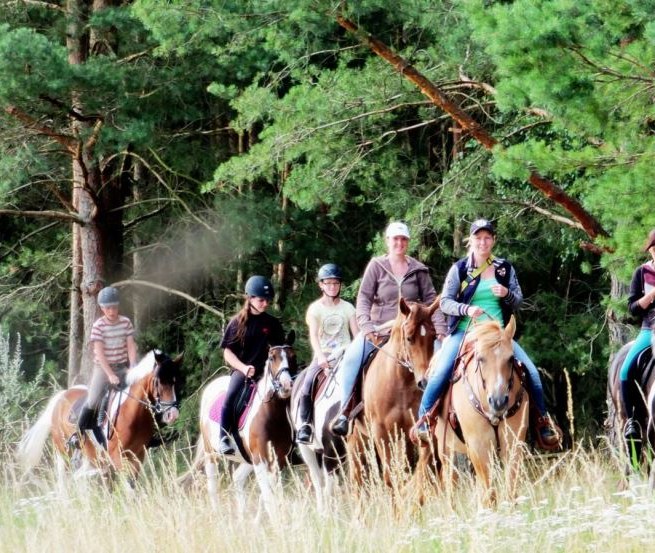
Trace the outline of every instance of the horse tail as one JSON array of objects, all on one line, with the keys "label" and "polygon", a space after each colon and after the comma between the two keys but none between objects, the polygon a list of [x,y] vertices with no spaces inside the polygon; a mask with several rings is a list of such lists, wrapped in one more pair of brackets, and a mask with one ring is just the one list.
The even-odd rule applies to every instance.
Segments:
[{"label": "horse tail", "polygon": [[17,460],[22,468],[24,474],[30,472],[37,464],[41,458],[46,441],[52,429],[52,417],[56,406],[66,391],[62,390],[54,395],[48,403],[45,409],[31,428],[25,434],[22,438],[18,446],[16,454]]}]

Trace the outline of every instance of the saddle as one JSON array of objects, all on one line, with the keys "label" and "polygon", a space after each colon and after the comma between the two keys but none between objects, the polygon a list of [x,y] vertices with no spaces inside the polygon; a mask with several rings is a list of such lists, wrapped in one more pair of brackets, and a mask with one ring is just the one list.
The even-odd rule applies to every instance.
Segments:
[{"label": "saddle", "polygon": [[[234,405],[234,418],[237,422],[237,429],[242,430],[244,426],[246,418],[253,401],[257,387],[257,383],[253,380],[247,380],[242,389]],[[226,393],[224,392],[218,395],[210,409],[210,414],[209,419],[219,424],[221,423],[221,415]]]},{"label": "saddle", "polygon": [[345,412],[350,420],[355,419],[364,408],[364,403],[361,396],[364,378],[373,360],[379,351],[390,339],[390,334],[381,338],[374,349],[370,352],[361,369],[351,396],[346,407]]}]

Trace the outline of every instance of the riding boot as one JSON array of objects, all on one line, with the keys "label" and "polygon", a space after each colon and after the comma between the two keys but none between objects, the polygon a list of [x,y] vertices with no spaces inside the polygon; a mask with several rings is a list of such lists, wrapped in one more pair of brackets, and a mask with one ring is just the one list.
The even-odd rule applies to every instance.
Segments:
[{"label": "riding boot", "polygon": [[219,440],[218,453],[222,455],[233,455],[235,452],[235,450],[232,439],[229,434],[228,430],[221,426],[220,429]]},{"label": "riding boot", "polygon": [[311,395],[305,394],[301,394],[299,400],[299,415],[300,423],[296,438],[297,443],[310,444],[313,440],[312,417],[312,400]]},{"label": "riding boot", "polygon": [[96,410],[86,405],[81,408],[78,418],[78,428],[81,433],[83,433],[87,430],[92,430],[95,426],[95,416]]},{"label": "riding boot", "polygon": [[634,462],[637,466],[641,455],[642,441],[642,431],[641,426],[635,415],[635,405],[633,400],[635,383],[631,380],[621,380],[620,383],[622,401],[625,412],[626,420],[624,428],[624,437],[627,454]]},{"label": "riding boot", "polygon": [[98,411],[97,422],[97,426],[101,428],[106,417],[109,401],[109,392],[104,394],[101,401]]},{"label": "riding boot", "polygon": [[349,401],[340,411],[336,417],[333,420],[330,426],[331,431],[336,435],[344,437],[348,435],[349,431],[349,427],[351,406],[352,401]]}]

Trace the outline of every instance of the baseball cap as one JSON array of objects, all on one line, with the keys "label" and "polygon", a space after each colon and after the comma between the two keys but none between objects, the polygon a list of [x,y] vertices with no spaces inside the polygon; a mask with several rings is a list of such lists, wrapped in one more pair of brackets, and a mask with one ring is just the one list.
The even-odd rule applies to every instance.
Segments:
[{"label": "baseball cap", "polygon": [[393,222],[388,225],[385,234],[386,238],[398,236],[402,236],[409,239],[410,235],[409,230],[406,224],[401,222]]},{"label": "baseball cap", "polygon": [[471,224],[470,235],[476,234],[479,230],[485,230],[489,232],[493,235],[497,234],[496,233],[494,226],[489,220],[481,218],[482,219],[478,219]]}]

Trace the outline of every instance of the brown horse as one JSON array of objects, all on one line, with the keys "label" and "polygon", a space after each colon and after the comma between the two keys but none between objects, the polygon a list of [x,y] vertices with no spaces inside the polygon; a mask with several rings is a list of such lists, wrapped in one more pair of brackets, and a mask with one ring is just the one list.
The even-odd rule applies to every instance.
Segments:
[{"label": "brown horse", "polygon": [[423,380],[433,352],[436,333],[431,319],[439,304],[439,297],[429,306],[400,299],[396,318],[393,324],[389,340],[375,355],[364,377],[362,388],[363,409],[356,418],[353,432],[348,441],[352,475],[356,484],[360,485],[367,470],[367,443],[372,443],[381,466],[384,480],[387,485],[392,486],[391,467],[394,461],[393,456],[396,451],[400,456],[400,464],[413,466],[416,460],[416,450],[409,437],[409,432],[415,422],[422,394],[419,385]]},{"label": "brown horse", "polygon": [[476,324],[464,340],[461,354],[455,366],[454,381],[441,406],[435,430],[442,476],[446,470],[453,471],[453,457],[455,453],[465,453],[472,463],[478,484],[483,492],[483,503],[489,505],[495,503],[496,493],[492,485],[492,466],[496,456],[504,462],[509,493],[513,496],[522,459],[523,447],[528,429],[529,409],[529,397],[522,381],[522,373],[515,364],[512,342],[516,327],[513,315],[505,329],[496,321],[487,321]]},{"label": "brown horse", "polygon": [[69,445],[70,438],[77,430],[77,415],[87,396],[87,387],[76,386],[58,393],[52,397],[43,413],[23,437],[18,448],[18,457],[26,474],[33,469],[41,457],[47,438],[51,436],[55,449],[58,478],[62,486],[66,475],[67,461],[81,453],[83,462],[78,474],[100,473],[127,470],[132,477],[137,475],[148,445],[157,430],[158,423],[172,424],[179,415],[175,389],[182,358],[182,354],[173,360],[166,354],[152,350],[126,375],[126,388],[115,394],[103,428],[107,441],[107,450],[100,448],[87,437],[80,441],[80,450],[73,448]]},{"label": "brown horse", "polygon": [[[250,405],[240,426],[235,454],[226,458],[238,465],[233,474],[233,479],[236,486],[238,506],[242,513],[245,509],[245,481],[249,474],[254,471],[259,485],[264,506],[272,519],[275,514],[272,472],[277,467],[284,467],[293,448],[293,433],[287,412],[292,386],[292,377],[297,371],[297,360],[292,346],[295,336],[291,332],[284,345],[270,347],[262,378],[257,383]],[[192,469],[203,465],[207,477],[210,500],[214,508],[218,508],[217,481],[217,466],[220,435],[220,408],[230,380],[230,376],[222,376],[209,383],[202,393],[200,412],[200,434]]]}]

